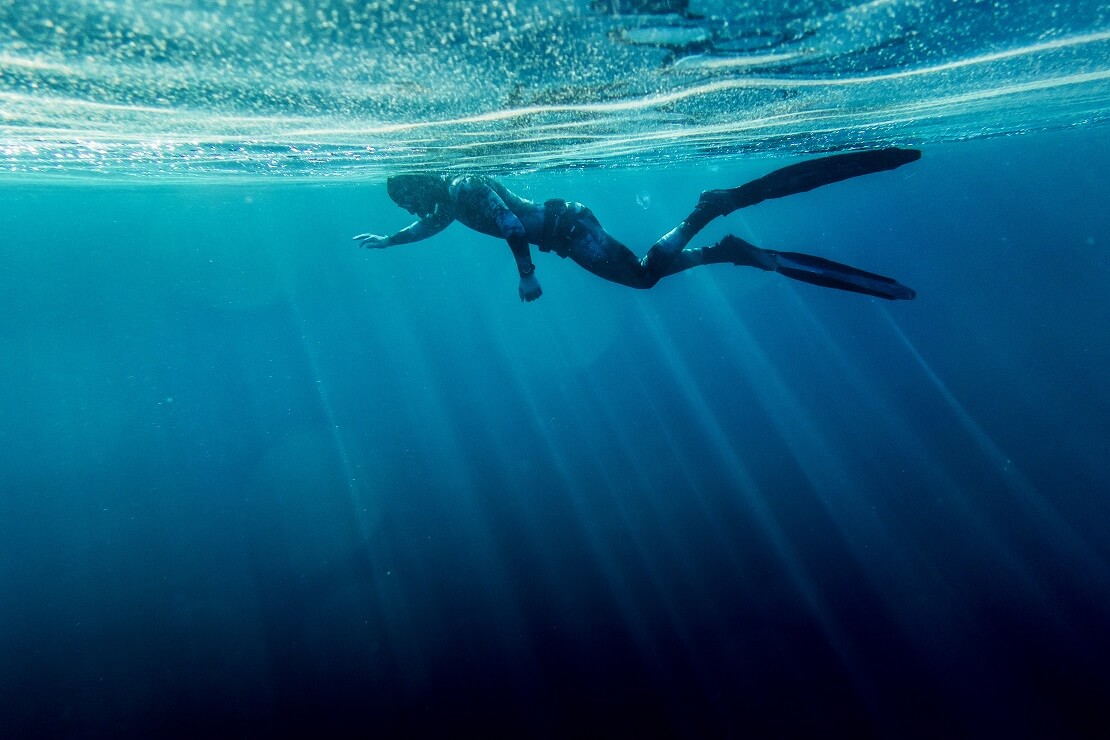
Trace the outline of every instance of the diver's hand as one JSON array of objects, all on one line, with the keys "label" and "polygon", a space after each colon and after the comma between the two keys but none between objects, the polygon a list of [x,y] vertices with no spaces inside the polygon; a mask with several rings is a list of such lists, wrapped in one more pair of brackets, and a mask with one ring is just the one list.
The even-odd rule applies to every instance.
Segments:
[{"label": "diver's hand", "polygon": [[371,248],[383,248],[390,245],[390,237],[368,233],[353,236],[353,239],[360,242],[360,247]]},{"label": "diver's hand", "polygon": [[542,293],[542,289],[534,273],[520,278],[520,280],[518,292],[521,300],[525,302],[530,302],[539,298]]}]

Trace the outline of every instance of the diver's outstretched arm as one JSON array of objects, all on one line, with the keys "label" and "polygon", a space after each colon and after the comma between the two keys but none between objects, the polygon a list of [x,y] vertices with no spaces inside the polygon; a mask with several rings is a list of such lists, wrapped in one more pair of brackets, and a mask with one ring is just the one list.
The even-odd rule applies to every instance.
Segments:
[{"label": "diver's outstretched arm", "polygon": [[454,219],[438,212],[418,221],[392,235],[387,236],[368,233],[358,235],[352,238],[360,242],[359,246],[369,248],[385,248],[391,246],[419,241],[435,235],[444,230]]},{"label": "diver's outstretched arm", "polygon": [[756,204],[768,199],[778,198],[804,192],[829,184],[864,175],[893,169],[921,158],[920,150],[892,147],[883,149],[844,153],[805,161],[776,170],[762,177],[735,188],[703,192],[696,207],[687,222],[699,230],[714,218],[727,215],[738,209]]}]

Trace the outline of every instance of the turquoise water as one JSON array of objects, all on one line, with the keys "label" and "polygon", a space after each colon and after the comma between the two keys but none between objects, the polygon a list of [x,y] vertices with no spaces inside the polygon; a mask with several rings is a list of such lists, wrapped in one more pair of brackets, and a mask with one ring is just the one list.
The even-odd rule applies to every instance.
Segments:
[{"label": "turquoise water", "polygon": [[[65,2],[0,2],[0,440],[0,737],[17,737],[487,736],[862,737],[1065,737],[1104,734],[1110,683],[1110,424],[1110,345],[1108,9],[1096,3],[621,3]],[[488,172],[535,201],[558,195],[586,202],[607,228],[639,253],[686,215],[702,189],[734,186],[813,153],[891,144],[922,148],[920,162],[740,211],[704,231],[699,244],[732,232],[764,247],[813,253],[896,277],[919,292],[917,301],[888,303],[738,267],[700,267],[639,293],[600,280],[552,254],[534,254],[543,298],[521,304],[508,248],[456,225],[423,244],[360,251],[349,237],[409,223],[385,195],[385,175],[422,166]]]}]

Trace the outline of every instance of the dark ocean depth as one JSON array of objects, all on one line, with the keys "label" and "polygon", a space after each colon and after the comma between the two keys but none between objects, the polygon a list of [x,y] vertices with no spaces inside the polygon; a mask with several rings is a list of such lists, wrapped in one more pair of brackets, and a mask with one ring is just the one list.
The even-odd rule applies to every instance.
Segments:
[{"label": "dark ocean depth", "polygon": [[[732,231],[764,247],[813,253],[896,277],[919,292],[917,301],[892,303],[802,284],[747,268],[712,266],[669,278],[647,293],[608,284],[551,254],[535,256],[543,298],[521,304],[508,247],[455,225],[430,241],[381,251],[359,250],[351,235],[404,227],[407,215],[387,200],[384,183],[125,185],[4,181],[0,195],[0,737],[465,737],[854,737],[1069,737],[1110,733],[1110,129],[1093,128],[926,147],[920,163],[741,211],[703,233],[701,244]],[[571,171],[505,179],[535,201],[558,195],[587,203],[611,232],[640,252],[687,213],[701,189],[738,184],[786,162],[761,158],[662,171]]]}]

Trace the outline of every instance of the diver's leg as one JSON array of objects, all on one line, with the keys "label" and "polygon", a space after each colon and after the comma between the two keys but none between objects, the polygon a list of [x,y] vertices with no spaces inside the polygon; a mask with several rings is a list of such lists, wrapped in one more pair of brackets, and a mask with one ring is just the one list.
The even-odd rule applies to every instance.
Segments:
[{"label": "diver's leg", "polygon": [[629,287],[644,289],[652,287],[658,278],[651,275],[645,270],[641,259],[626,246],[608,234],[589,210],[583,208],[573,214],[575,221],[562,237],[564,241],[559,245],[560,253],[598,277]]},{"label": "diver's leg", "polygon": [[715,245],[706,248],[684,249],[663,265],[656,280],[699,265],[721,263],[755,267],[767,271],[777,272],[793,279],[813,284],[895,300],[900,299],[907,300],[915,298],[915,291],[890,278],[815,256],[798,253],[761,249],[733,235],[728,235]]},{"label": "diver's leg", "polygon": [[719,243],[706,247],[683,249],[660,270],[660,277],[666,277],[698,266],[712,264],[729,264],[755,267],[767,271],[776,270],[776,264],[770,253],[732,235],[728,235]]},{"label": "diver's leg", "polygon": [[664,276],[688,267],[680,267],[676,270],[672,270],[672,263],[684,252],[689,241],[699,232],[704,225],[691,224],[688,218],[682,222],[652,245],[640,261],[642,271],[656,281]]},{"label": "diver's leg", "polygon": [[706,191],[701,194],[698,205],[685,221],[699,230],[714,218],[727,215],[738,209],[756,204],[768,199],[778,198],[808,191],[819,187],[859,176],[890,170],[919,159],[921,154],[920,150],[893,148],[844,153],[801,162],[782,168],[736,188]]}]

